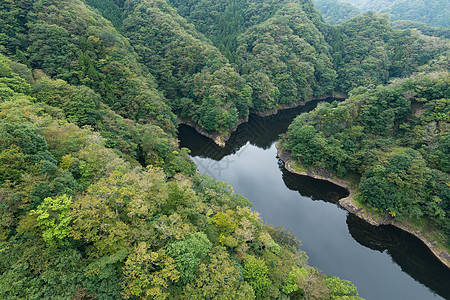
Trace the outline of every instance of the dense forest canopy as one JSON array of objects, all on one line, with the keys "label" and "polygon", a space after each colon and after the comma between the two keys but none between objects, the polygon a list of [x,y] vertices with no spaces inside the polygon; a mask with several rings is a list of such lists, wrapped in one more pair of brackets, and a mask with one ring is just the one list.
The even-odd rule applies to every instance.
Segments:
[{"label": "dense forest canopy", "polygon": [[441,72],[394,81],[391,85],[371,89],[359,88],[353,90],[349,99],[341,103],[325,104],[308,113],[303,114],[296,118],[289,128],[288,133],[283,142],[285,147],[302,165],[325,169],[345,178],[356,179],[359,185],[357,198],[362,203],[366,203],[384,213],[388,212],[391,216],[401,220],[415,220],[420,223],[426,222],[444,233],[440,241],[446,247],[450,247],[450,189],[449,185],[450,157],[449,136],[450,122],[450,77],[448,72]]},{"label": "dense forest canopy", "polygon": [[403,20],[399,20],[392,23],[393,28],[398,29],[408,29],[417,30],[421,32],[421,33],[425,35],[450,39],[450,27],[433,27],[421,22],[415,21]]},{"label": "dense forest canopy", "polygon": [[127,7],[127,16],[123,23],[124,34],[135,48],[143,64],[148,67],[150,72],[156,76],[160,88],[165,91],[166,97],[171,100],[173,108],[181,118],[186,117],[210,131],[229,130],[237,125],[239,119],[247,117],[249,112],[251,89],[216,47],[212,46],[194,27],[176,13],[174,9],[164,1],[129,1]]},{"label": "dense forest canopy", "polygon": [[375,11],[385,13],[389,13],[393,21],[402,20],[409,20],[422,22],[432,26],[449,27],[450,25],[450,3],[446,0],[411,0],[407,1],[399,0],[342,0],[345,2],[351,3],[357,7],[362,11]]},{"label": "dense forest canopy", "polygon": [[[0,4],[0,295],[4,299],[49,299],[60,298],[83,299],[153,299],[204,298],[258,299],[277,298],[291,299],[358,297],[357,290],[350,282],[326,275],[307,265],[307,255],[299,249],[300,242],[285,229],[266,226],[256,212],[251,211],[248,200],[234,193],[230,186],[198,173],[187,149],[180,149],[176,137],[177,117],[188,118],[209,130],[228,130],[248,115],[252,102],[252,88],[238,67],[230,62],[208,39],[164,1],[103,1],[51,0],[47,1],[7,1]],[[326,54],[329,50],[311,42],[311,46]]]},{"label": "dense forest canopy", "polygon": [[[305,163],[335,170],[342,176],[361,176],[361,200],[400,216],[424,217],[448,234],[448,72],[449,40],[424,36],[418,30],[394,30],[387,16],[369,12],[335,26],[328,25],[310,0],[167,1],[163,0],[24,0],[0,2],[0,297],[7,299],[48,299],[53,298],[94,299],[147,298],[164,299],[194,298],[267,299],[359,299],[357,290],[350,282],[326,275],[307,265],[307,256],[299,248],[300,242],[285,229],[266,226],[244,197],[236,194],[229,185],[197,173],[187,149],[180,149],[176,136],[178,122],[191,122],[208,131],[226,135],[254,111],[276,110],[285,105],[293,105],[336,92],[350,92],[351,98],[344,103],[321,106],[313,113],[299,117],[291,126],[285,145]],[[398,77],[406,77],[419,72],[432,73],[398,81],[388,87],[375,87]],[[396,195],[391,202],[386,199],[387,192]]]},{"label": "dense forest canopy", "polygon": [[[97,132],[92,126],[79,127],[75,123],[83,124],[90,111],[72,110],[78,98],[88,95],[97,100],[102,97],[86,86],[73,86],[60,79],[54,80],[44,77],[34,81],[28,68],[0,54],[0,194],[1,206],[0,233],[0,296],[6,299],[47,299],[62,298],[91,299],[149,298],[156,299],[229,297],[235,299],[264,299],[268,297],[338,297],[345,295],[357,299],[357,290],[350,282],[323,275],[306,264],[307,255],[299,250],[299,241],[284,229],[264,226],[257,213],[250,211],[248,200],[234,193],[229,185],[195,173],[195,166],[187,155],[187,150],[178,148],[175,139],[156,124],[140,124],[123,118],[102,105],[94,111],[103,117]],[[139,142],[139,149],[147,154],[142,168],[136,158],[121,150]],[[119,135],[110,141],[102,136]]]},{"label": "dense forest canopy", "polygon": [[[108,18],[127,39],[135,52],[138,61],[155,79],[166,100],[178,117],[198,125],[205,130],[225,134],[248,117],[249,112],[276,109],[284,104],[297,103],[336,92],[346,92],[355,86],[371,84],[385,83],[392,77],[408,76],[437,56],[445,54],[449,47],[414,32],[394,30],[387,17],[372,13],[363,15],[340,26],[333,27],[325,23],[320,13],[311,1],[254,1],[250,0],[228,1],[130,1],[108,1],[88,0],[87,2]],[[367,81],[363,81],[364,76],[372,77]]]},{"label": "dense forest canopy", "polygon": [[333,25],[336,24],[340,24],[356,16],[361,13],[361,10],[356,6],[350,2],[334,0],[315,0],[314,2],[317,9],[323,13],[323,16],[326,22]]},{"label": "dense forest canopy", "polygon": [[349,90],[358,86],[367,86],[387,83],[390,79],[406,77],[415,72],[427,69],[445,69],[448,65],[441,65],[433,60],[447,61],[450,45],[448,40],[423,36],[416,32],[396,30],[392,28],[387,15],[379,15],[372,12],[368,12],[357,16],[336,28],[338,38],[333,42],[335,67],[339,76],[340,89]]}]

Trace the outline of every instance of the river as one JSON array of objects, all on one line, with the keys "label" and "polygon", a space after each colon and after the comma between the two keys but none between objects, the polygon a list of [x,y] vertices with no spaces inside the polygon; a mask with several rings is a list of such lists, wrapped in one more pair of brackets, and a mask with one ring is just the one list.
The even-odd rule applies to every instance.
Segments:
[{"label": "river", "polygon": [[250,116],[249,122],[241,125],[232,135],[224,148],[219,147],[210,139],[200,135],[191,127],[181,125],[179,131],[180,146],[191,149],[191,156],[196,163],[199,171],[231,184],[236,192],[245,196],[252,202],[254,211],[259,212],[263,220],[270,224],[283,226],[291,230],[302,242],[301,249],[309,255],[309,264],[328,274],[352,281],[357,287],[361,297],[371,300],[386,300],[390,299],[403,300],[450,299],[450,270],[437,260],[423,243],[413,236],[391,226],[373,226],[352,215],[337,205],[337,200],[347,194],[346,190],[331,183],[293,174],[286,171],[276,154],[275,144],[280,134],[286,132],[288,126],[296,115],[315,108],[316,102],[312,102],[303,107],[282,111],[275,115],[267,117]]}]

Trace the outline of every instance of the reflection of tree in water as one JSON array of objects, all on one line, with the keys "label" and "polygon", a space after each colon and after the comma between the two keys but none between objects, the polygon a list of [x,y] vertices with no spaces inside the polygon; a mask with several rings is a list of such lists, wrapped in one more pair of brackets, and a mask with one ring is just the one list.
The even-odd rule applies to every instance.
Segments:
[{"label": "reflection of tree in water", "polygon": [[[410,234],[403,231],[392,226],[374,226],[353,215],[349,214],[347,218],[347,224],[351,235],[357,242],[366,247],[379,252],[387,252],[391,257],[393,261],[401,267],[402,271],[408,274],[413,278],[446,299],[450,299],[450,270],[437,260],[425,245],[421,241]],[[284,168],[283,162],[279,161],[280,170],[282,171],[283,180],[285,184],[290,190],[297,191],[303,196],[309,197],[313,200],[321,200],[332,203],[337,203],[339,199],[348,195],[348,192],[343,188],[329,182],[319,180],[306,176],[302,176],[291,173]]]},{"label": "reflection of tree in water", "polygon": [[430,289],[446,299],[450,299],[450,270],[436,259],[427,247],[421,241],[410,234],[392,226],[373,226],[357,217],[353,215],[349,214],[347,218],[347,223],[351,236],[360,244],[373,250],[384,252],[386,251],[391,257],[393,261],[401,267],[402,271],[408,274],[417,281],[422,283]]},{"label": "reflection of tree in water", "polygon": [[387,230],[391,227],[380,226],[378,227],[370,224],[351,214],[347,218],[347,224],[349,228],[349,232],[356,241],[362,245],[376,251],[383,252],[387,249],[393,247],[400,247],[400,242],[398,236],[392,234],[392,230]]},{"label": "reflection of tree in water", "polygon": [[[248,122],[240,125],[235,132],[233,132],[226,144],[223,148],[217,145],[210,139],[199,134],[191,127],[184,125],[180,125],[179,132],[180,146],[185,147],[191,150],[191,155],[205,158],[209,158],[218,161],[229,155],[234,154],[249,142],[261,149],[267,149],[271,147],[274,142],[278,140],[280,134],[286,132],[289,125],[296,116],[304,112],[312,110],[320,101],[312,101],[303,106],[291,109],[281,111],[274,115],[266,117],[261,117],[254,115],[250,115]],[[330,102],[336,99],[330,98],[322,101]]]},{"label": "reflection of tree in water", "polygon": [[328,181],[318,180],[307,176],[303,176],[291,173],[284,168],[283,162],[279,159],[279,166],[282,173],[282,177],[285,184],[289,189],[294,191],[298,191],[302,196],[311,198],[313,200],[321,200],[332,203],[337,203],[339,199],[347,196],[348,194],[347,190]]},{"label": "reflection of tree in water", "polygon": [[[390,226],[373,226],[354,216],[349,214],[347,221],[349,232],[356,241],[367,248],[382,252],[387,252],[403,271],[444,298],[450,299],[450,270],[438,261],[421,241],[409,234]],[[316,104],[309,104],[312,106],[283,111],[276,115],[263,118],[251,115],[249,122],[240,126],[232,135],[224,148],[219,147],[210,139],[200,135],[193,128],[186,126],[180,126],[179,135],[181,146],[191,149],[191,155],[212,159],[216,162],[229,163],[222,158],[240,151],[245,151],[245,146],[248,142],[260,148],[267,149],[278,139],[279,134],[285,132],[289,124],[296,115],[313,108]],[[285,185],[291,190],[298,191],[301,195],[312,199],[333,203],[337,203],[339,199],[348,195],[346,190],[332,183],[290,173],[284,167],[280,160],[279,165]],[[211,168],[215,167],[212,161]]]},{"label": "reflection of tree in water", "polygon": [[196,130],[191,127],[184,125],[180,125],[179,132],[180,146],[191,150],[191,156],[196,157],[208,158],[216,161],[220,161],[225,157],[234,154],[250,141],[246,131],[240,127],[234,132],[224,147],[221,147],[214,143],[214,141],[196,132]]}]

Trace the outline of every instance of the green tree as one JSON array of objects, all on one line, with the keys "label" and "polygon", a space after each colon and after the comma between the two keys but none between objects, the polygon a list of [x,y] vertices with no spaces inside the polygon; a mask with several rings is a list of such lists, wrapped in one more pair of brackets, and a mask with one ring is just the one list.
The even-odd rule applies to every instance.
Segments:
[{"label": "green tree", "polygon": [[128,257],[125,263],[124,280],[121,284],[124,289],[123,295],[126,299],[132,296],[136,296],[142,299],[156,299],[160,300],[169,298],[169,292],[168,288],[170,283],[179,281],[179,273],[176,268],[175,261],[162,250],[155,252],[149,251],[149,247],[144,241],[137,245],[133,251]]},{"label": "green tree", "polygon": [[185,284],[195,279],[196,278],[195,273],[201,260],[203,260],[211,249],[212,245],[205,234],[201,232],[197,232],[188,236],[182,241],[172,243],[166,246],[166,253],[173,258],[177,266],[177,269],[180,274],[180,283]]},{"label": "green tree", "polygon": [[264,260],[256,258],[250,255],[245,258],[243,273],[244,279],[248,282],[255,292],[256,298],[259,299],[264,299],[266,296],[269,288],[271,284],[271,282],[268,277],[268,269]]},{"label": "green tree", "polygon": [[67,240],[65,240],[69,235],[71,228],[72,217],[69,213],[72,202],[72,199],[66,195],[53,198],[45,198],[43,202],[38,206],[36,210],[31,210],[29,215],[35,216],[39,226],[42,231],[42,236],[46,243],[50,245],[62,245],[67,244]]},{"label": "green tree", "polygon": [[224,297],[231,299],[255,299],[255,293],[251,286],[245,281],[243,281],[242,273],[224,248],[215,246],[208,255],[208,261],[200,264],[194,281],[186,285],[183,295],[183,297],[205,298],[212,299],[221,299]]}]

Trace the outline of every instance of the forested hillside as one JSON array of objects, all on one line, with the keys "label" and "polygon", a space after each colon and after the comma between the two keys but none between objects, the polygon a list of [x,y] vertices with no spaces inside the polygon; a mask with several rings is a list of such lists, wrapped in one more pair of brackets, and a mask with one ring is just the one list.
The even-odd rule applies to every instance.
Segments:
[{"label": "forested hillside", "polygon": [[[246,1],[232,2],[215,1],[207,2],[194,2],[187,4],[180,2],[172,1],[178,7],[178,11],[190,20],[208,37],[234,61],[238,66],[239,73],[243,76],[252,89],[252,109],[262,111],[275,108],[280,104],[298,102],[312,97],[331,93],[334,89],[334,80],[336,76],[330,57],[330,47],[325,41],[323,34],[326,30],[326,26],[319,13],[309,1],[297,1],[293,2],[275,1],[270,4],[258,1]],[[229,18],[232,13],[235,17]]]},{"label": "forested hillside", "polygon": [[196,29],[204,34],[234,63],[237,58],[235,53],[237,48],[237,40],[238,36],[246,31],[250,27],[256,25],[265,21],[274,15],[283,5],[285,1],[281,0],[269,1],[271,2],[249,0],[227,1],[214,0],[208,1],[192,1],[170,0],[169,2],[176,8],[179,14],[195,24]]},{"label": "forested hillside", "polygon": [[289,128],[287,136],[283,141],[283,147],[292,153],[301,165],[324,169],[337,175],[358,182],[357,198],[360,202],[376,209],[382,214],[388,214],[395,219],[411,222],[423,228],[428,225],[439,231],[440,235],[434,237],[446,248],[450,248],[450,189],[449,185],[450,149],[449,145],[450,113],[450,79],[448,71],[398,80],[386,87],[381,86],[373,89],[359,88],[352,91],[349,99],[341,103],[323,104],[310,113],[303,114],[296,118]]},{"label": "forested hillside", "polygon": [[275,107],[279,104],[296,102],[309,99],[314,96],[318,96],[330,93],[334,90],[334,83],[336,76],[330,56],[330,48],[327,44],[322,34],[307,15],[300,5],[293,4],[278,11],[275,16],[260,24],[252,27],[244,34],[239,37],[237,53],[239,58],[241,72],[253,88],[253,105],[256,110],[264,110]]},{"label": "forested hillside", "polygon": [[167,98],[171,100],[173,109],[182,118],[186,117],[210,131],[227,131],[238,125],[238,120],[248,116],[250,103],[251,89],[231,65],[225,57],[189,24],[183,18],[176,14],[175,10],[164,1],[129,1],[127,7],[127,16],[123,24],[123,31],[137,51],[141,62],[157,77],[160,88],[164,91]]},{"label": "forested hillside", "polygon": [[416,21],[403,20],[399,20],[392,23],[393,28],[398,29],[415,29],[421,32],[422,34],[430,36],[440,37],[448,39],[450,39],[450,27],[436,27],[430,26],[424,23]]},{"label": "forested hillside", "polygon": [[[246,0],[234,1],[127,1],[123,2],[90,0],[86,1],[112,20],[128,39],[138,55],[138,59],[156,79],[160,89],[171,104],[172,110],[182,119],[193,123],[210,132],[220,132],[225,135],[248,116],[250,111],[275,110],[285,104],[299,103],[334,92],[346,92],[355,86],[385,83],[392,77],[408,76],[431,59],[449,50],[438,42],[408,31],[393,30],[387,17],[371,13],[363,15],[340,26],[333,27],[325,23],[311,1],[290,1],[280,0],[267,2]],[[120,11],[119,17],[113,17],[111,10]]]},{"label": "forested hillside", "polygon": [[[251,90],[238,72],[218,50],[163,1],[114,2],[115,6],[99,6],[97,12],[83,2],[73,0],[2,2],[0,9],[0,116],[0,298],[5,299],[156,299],[205,298],[256,299],[279,298],[291,299],[358,297],[356,289],[350,282],[326,275],[307,265],[307,255],[299,249],[300,242],[285,229],[266,226],[256,213],[250,210],[248,200],[234,193],[230,186],[198,173],[186,149],[180,149],[175,138],[177,119],[172,109],[183,117],[183,109],[193,121],[198,114],[200,124],[208,126],[200,109],[206,107],[220,115],[248,116]],[[99,11],[111,18],[112,23],[101,16]]]},{"label": "forested hillside", "polygon": [[[399,82],[394,86],[373,88],[394,78],[448,69],[448,40],[424,36],[414,31],[393,29],[386,16],[368,12],[337,26],[328,25],[310,0],[274,1],[55,0],[0,2],[0,298],[9,299],[150,299],[223,299],[359,299],[357,290],[350,282],[326,275],[307,265],[307,256],[299,248],[300,242],[285,229],[266,226],[245,198],[234,193],[229,185],[197,173],[187,149],[180,149],[176,137],[178,122],[193,123],[206,131],[226,136],[252,112],[275,111],[287,103],[293,105],[336,92],[351,92],[351,98],[342,104],[322,107],[311,115],[331,126],[328,140],[320,135],[321,125],[312,121],[305,129],[310,132],[299,138],[313,137],[314,157],[304,162],[336,170],[342,177],[354,173],[361,177],[361,200],[400,216],[424,216],[441,228],[448,226],[448,74],[443,72]],[[296,130],[307,124],[303,115],[291,127],[285,146],[300,158]],[[392,203],[381,197],[371,199],[371,195],[385,187],[397,196]],[[408,205],[402,203],[413,192],[404,190],[414,182],[413,191],[418,193]],[[340,111],[346,119],[328,119]]]},{"label": "forested hillside", "polygon": [[314,2],[317,9],[323,13],[323,16],[326,22],[333,25],[336,24],[340,24],[356,16],[361,13],[361,10],[356,6],[350,2],[334,0],[315,0]]},{"label": "forested hillside", "polygon": [[406,77],[415,72],[422,70],[436,68],[445,68],[448,64],[441,65],[434,60],[446,61],[449,53],[450,48],[448,40],[428,37],[409,31],[394,30],[391,25],[387,16],[370,12],[359,15],[334,29],[332,40],[334,62],[338,75],[339,89],[348,91],[357,86],[367,86],[387,83],[392,78],[399,78]]},{"label": "forested hillside", "polygon": [[409,20],[422,22],[432,26],[450,27],[450,3],[446,0],[412,0],[408,1],[398,0],[380,0],[376,1],[370,0],[346,0],[344,1],[354,5],[362,11],[375,11],[390,14],[393,21],[400,20]]},{"label": "forested hillside", "polygon": [[[72,86],[59,79],[55,80],[44,77],[35,81],[27,67],[0,55],[0,198],[1,202],[0,237],[0,296],[5,299],[52,299],[56,298],[101,299],[139,298],[143,299],[204,298],[229,297],[235,299],[261,299],[269,297],[337,297],[345,295],[357,298],[356,288],[347,281],[323,275],[306,264],[307,256],[298,249],[299,241],[283,229],[264,226],[257,214],[249,209],[250,204],[244,197],[235,194],[230,186],[202,175],[194,175],[195,167],[184,149],[178,149],[176,141],[156,124],[141,125],[120,117],[106,108],[96,111],[104,118],[110,118],[110,131],[103,129],[100,133],[89,126],[82,128],[71,122],[83,124],[83,115],[77,116],[71,108],[77,105],[76,99],[87,94],[98,99],[102,97],[86,86]],[[147,155],[144,168],[133,158],[116,149],[111,149],[107,139],[101,135],[118,134],[130,144],[137,139]]]},{"label": "forested hillside", "polygon": [[155,80],[137,61],[137,55],[127,39],[120,35],[110,22],[96,14],[80,1],[66,1],[35,1],[3,2],[1,9],[1,15],[2,25],[0,30],[2,35],[1,46],[4,52],[33,69],[41,70],[50,77],[65,80],[70,84],[87,86],[94,90],[102,97],[102,101],[124,117],[145,121],[151,120],[157,120],[167,128],[172,127],[176,121],[174,116],[161,93],[157,90]]}]

